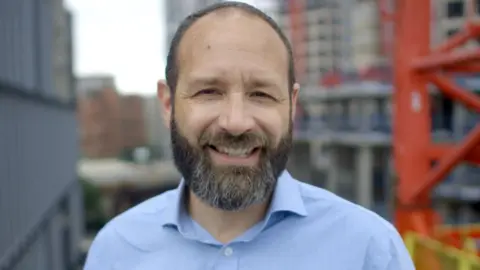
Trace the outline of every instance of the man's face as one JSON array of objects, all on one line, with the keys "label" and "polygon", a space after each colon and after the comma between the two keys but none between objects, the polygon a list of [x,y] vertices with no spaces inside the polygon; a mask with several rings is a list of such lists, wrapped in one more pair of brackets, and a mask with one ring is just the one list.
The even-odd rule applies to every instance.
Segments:
[{"label": "man's face", "polygon": [[229,211],[237,211],[254,204],[262,203],[268,200],[275,186],[277,178],[285,168],[292,142],[292,104],[296,103],[297,89],[289,94],[288,71],[288,59],[285,47],[275,32],[264,21],[238,12],[225,16],[211,14],[199,20],[186,33],[179,48],[178,61],[180,69],[170,120],[172,145],[175,164],[182,174],[189,189],[203,201],[214,207]]}]

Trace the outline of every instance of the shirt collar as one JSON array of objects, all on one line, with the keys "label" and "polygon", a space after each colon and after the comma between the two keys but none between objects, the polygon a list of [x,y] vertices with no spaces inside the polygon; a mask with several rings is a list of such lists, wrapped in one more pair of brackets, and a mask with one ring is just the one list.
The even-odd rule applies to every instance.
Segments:
[{"label": "shirt collar", "polygon": [[[270,208],[267,214],[267,217],[279,212],[285,212],[302,216],[307,216],[308,214],[306,210],[300,189],[299,182],[296,180],[285,170],[278,179],[274,192]],[[186,222],[189,218],[184,205],[185,195],[185,183],[183,178],[178,187],[174,190],[175,198],[164,210],[165,210],[162,223],[163,226],[175,226],[180,232],[184,231],[184,226],[189,223]]]},{"label": "shirt collar", "polygon": [[308,214],[305,207],[300,188],[299,182],[295,179],[285,170],[278,179],[268,214],[272,214],[276,212],[287,212],[301,216],[307,216]]}]

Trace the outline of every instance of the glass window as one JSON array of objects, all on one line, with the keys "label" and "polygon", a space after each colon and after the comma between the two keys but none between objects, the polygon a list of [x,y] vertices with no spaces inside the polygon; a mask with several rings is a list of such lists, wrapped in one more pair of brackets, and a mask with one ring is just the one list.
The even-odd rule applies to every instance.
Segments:
[{"label": "glass window", "polygon": [[455,1],[457,2],[449,2],[447,5],[447,17],[449,18],[453,18],[462,17],[464,14],[464,6],[465,6],[463,2]]},{"label": "glass window", "polygon": [[447,36],[450,37],[458,32],[460,30],[457,28],[453,28],[455,29],[451,29],[447,31]]}]

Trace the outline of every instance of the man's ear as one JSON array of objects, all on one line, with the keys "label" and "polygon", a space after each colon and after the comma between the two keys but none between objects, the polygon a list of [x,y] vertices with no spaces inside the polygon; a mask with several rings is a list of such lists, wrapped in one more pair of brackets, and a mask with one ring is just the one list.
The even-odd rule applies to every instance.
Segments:
[{"label": "man's ear", "polygon": [[292,88],[292,120],[294,120],[296,115],[296,109],[298,97],[300,89],[300,85],[298,83],[294,83],[293,87]]},{"label": "man's ear", "polygon": [[172,105],[173,107],[171,96],[173,94],[168,86],[164,80],[160,80],[157,84],[157,95],[159,102],[161,106],[162,114],[164,123],[167,128],[170,128],[170,122],[172,111]]}]

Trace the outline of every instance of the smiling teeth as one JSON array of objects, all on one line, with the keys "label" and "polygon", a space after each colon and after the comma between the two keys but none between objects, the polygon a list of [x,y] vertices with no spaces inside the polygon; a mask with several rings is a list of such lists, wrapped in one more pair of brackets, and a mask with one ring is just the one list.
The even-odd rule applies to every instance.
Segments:
[{"label": "smiling teeth", "polygon": [[220,153],[226,154],[230,156],[241,157],[246,157],[250,155],[252,153],[253,149],[253,148],[246,149],[242,149],[224,148],[217,148]]}]

